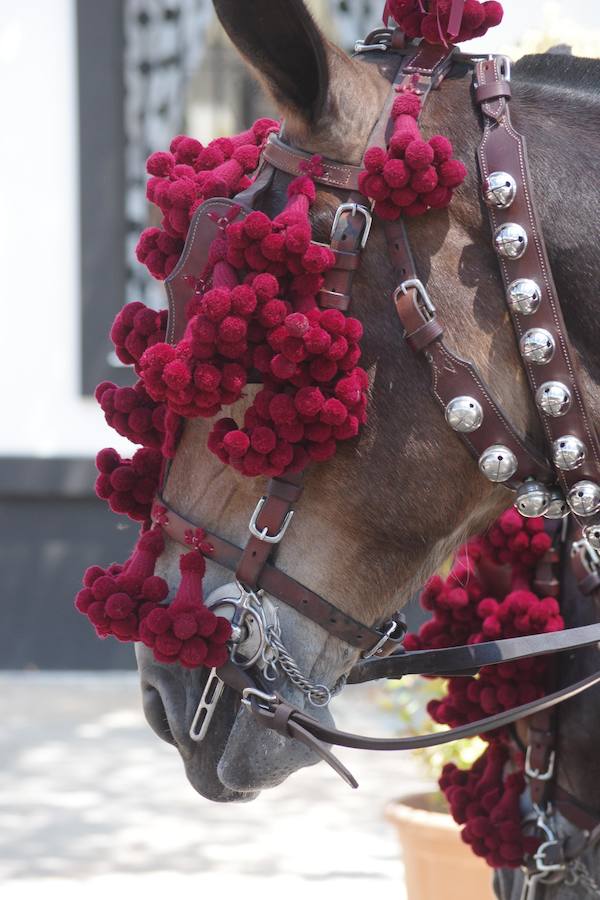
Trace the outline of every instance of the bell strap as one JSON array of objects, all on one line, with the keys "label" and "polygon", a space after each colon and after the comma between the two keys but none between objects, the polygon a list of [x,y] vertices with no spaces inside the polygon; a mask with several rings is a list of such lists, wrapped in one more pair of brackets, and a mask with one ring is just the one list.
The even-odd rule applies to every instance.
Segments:
[{"label": "bell strap", "polygon": [[399,219],[392,222],[386,222],[384,228],[390,257],[398,282],[393,298],[397,313],[404,330],[404,336],[412,350],[423,354],[430,368],[433,395],[444,413],[452,400],[459,397],[473,398],[479,405],[482,415],[481,426],[470,432],[456,432],[475,459],[479,460],[484,452],[493,445],[501,445],[508,448],[516,458],[517,468],[513,476],[503,483],[513,490],[529,477],[548,483],[552,478],[552,470],[546,459],[520,434],[495,401],[488,387],[473,364],[452,352],[443,341],[443,328],[437,317],[435,308],[425,288],[418,278],[404,223]]},{"label": "bell strap", "polygon": [[[396,619],[381,631],[362,624],[320,596],[269,563],[265,563],[256,580],[255,589],[262,589],[310,619],[332,635],[361,650],[366,655],[382,657],[398,649],[405,629]],[[184,546],[188,546],[195,530],[202,527],[197,523],[191,522],[166,505],[162,498],[157,496],[152,507],[151,516],[154,523],[160,525],[166,535]],[[210,532],[206,532],[204,540],[208,545],[204,551],[205,557],[233,572],[237,571],[244,551],[232,543]],[[394,640],[393,633],[401,636]]]},{"label": "bell strap", "polygon": [[[578,481],[586,480],[600,484],[600,445],[581,385],[576,358],[567,332],[535,202],[528,162],[525,138],[514,129],[510,116],[510,91],[506,91],[506,80],[509,76],[509,61],[502,56],[477,62],[475,68],[475,99],[483,112],[484,132],[478,155],[486,202],[504,286],[507,305],[522,353],[523,361],[545,436],[552,451],[558,479],[566,495]],[[556,412],[544,410],[544,384],[547,391],[565,389],[565,398]],[[561,439],[578,442],[570,449],[569,458],[561,457]],[[534,338],[537,349],[527,349],[527,341]],[[578,460],[575,453],[579,447],[582,458]],[[538,342],[546,338],[546,347]]]},{"label": "bell strap", "polygon": [[381,660],[364,660],[353,667],[347,683],[360,683],[381,678],[400,678],[408,674],[431,675],[450,677],[472,674],[483,667],[594,645],[600,641],[600,622],[555,632],[536,634],[440,649],[400,652]]}]

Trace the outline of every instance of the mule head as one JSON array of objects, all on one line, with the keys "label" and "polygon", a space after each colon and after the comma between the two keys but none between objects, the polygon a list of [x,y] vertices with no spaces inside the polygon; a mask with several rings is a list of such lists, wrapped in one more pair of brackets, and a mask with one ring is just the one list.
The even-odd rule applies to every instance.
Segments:
[{"label": "mule head", "polygon": [[[382,621],[403,604],[464,537],[482,528],[507,504],[507,493],[483,479],[461,441],[449,431],[430,393],[428,369],[404,343],[391,298],[395,283],[381,224],[376,222],[353,287],[352,313],[364,323],[363,363],[370,376],[369,420],[358,438],[341,446],[333,460],[313,466],[307,474],[305,490],[275,561],[278,567],[366,625]],[[348,163],[358,164],[390,86],[375,66],[351,59],[323,37],[300,0],[214,1],[224,29],[278,104],[284,117],[286,140],[300,148]],[[410,228],[418,265],[444,320],[454,329],[456,350],[481,365],[484,376],[492,376],[502,404],[526,430],[534,419],[526,400],[515,349],[507,329],[500,328],[505,316],[500,288],[484,271],[494,272],[493,252],[483,237],[481,258],[475,260],[469,251],[482,226],[473,171],[463,193],[473,199],[456,203],[456,213],[435,212]],[[260,728],[226,690],[206,739],[198,746],[186,735],[207,674],[155,663],[146,647],[137,648],[147,717],[156,732],[177,744],[194,788],[215,800],[249,799],[261,788],[278,784],[294,770],[318,761],[303,746]],[[176,511],[241,546],[247,542],[249,517],[264,489],[264,480],[243,478],[206,451],[207,422],[188,421],[163,495]],[[302,672],[331,688],[352,667],[358,653],[272,597],[278,607],[282,633]],[[437,101],[423,124],[448,133],[471,162],[479,127],[469,108],[467,83],[449,82],[442,107]],[[328,240],[334,213],[340,198],[320,188],[313,211],[315,239]],[[176,587],[181,547],[169,544],[157,571]],[[204,593],[233,580],[232,574],[209,562]],[[277,687],[294,703],[303,708],[306,697],[286,680]],[[452,122],[447,110],[460,102],[463,121]],[[329,710],[310,708],[310,713],[330,722]],[[231,412],[240,421],[240,409]]]}]

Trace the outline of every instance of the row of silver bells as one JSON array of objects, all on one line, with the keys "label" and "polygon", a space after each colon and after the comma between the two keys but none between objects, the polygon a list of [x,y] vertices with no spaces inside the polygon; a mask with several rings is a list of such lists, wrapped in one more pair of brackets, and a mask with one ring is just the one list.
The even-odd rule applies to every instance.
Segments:
[{"label": "row of silver bells", "polygon": [[[517,186],[514,178],[507,172],[498,171],[490,173],[483,181],[483,195],[484,201],[489,207],[501,210],[507,210],[512,204],[517,194]],[[494,234],[494,244],[499,255],[511,259],[519,259],[526,252],[528,241],[527,234],[524,228],[516,223],[505,223],[497,228]]]},{"label": "row of silver bells", "polygon": [[[590,516],[600,511],[600,486],[588,480],[581,480],[573,485],[566,498],[558,488],[550,488],[534,480],[527,480],[517,491],[515,506],[526,517],[544,516],[553,519],[561,519],[571,511],[578,516]],[[545,328],[529,328],[520,339],[520,349],[525,362],[542,366],[548,364],[553,357],[556,349],[554,336]],[[512,205],[517,195],[516,180],[507,172],[497,171],[489,174],[483,181],[483,198],[488,207],[499,210],[507,210]],[[506,482],[515,474],[518,465],[516,457],[508,447],[492,444],[480,457],[479,468],[493,482]],[[536,392],[536,403],[544,414],[555,418],[565,415],[571,407],[572,398],[570,389],[559,381],[543,382]],[[507,297],[510,305],[519,315],[530,316],[538,310],[542,297],[541,289],[533,279],[518,278],[508,286]],[[494,244],[499,257],[515,260],[521,258],[527,249],[528,235],[520,224],[508,222],[498,227],[494,234]],[[552,453],[555,466],[564,471],[571,471],[582,465],[586,457],[586,447],[577,436],[567,434],[553,441]],[[454,429],[465,433],[481,426],[483,416],[477,416],[477,410],[465,403],[468,398],[458,398],[447,405],[446,418]],[[589,525],[584,527],[584,535],[594,549],[600,549],[600,526]]]},{"label": "row of silver bells", "polygon": [[[544,516],[551,519],[560,519],[564,517],[571,511],[577,516],[586,517],[593,515],[600,511],[600,486],[588,480],[582,480],[574,484],[569,491],[566,498],[558,488],[550,488],[530,478],[520,486],[516,495],[515,506],[522,515],[526,517]],[[585,526],[591,530],[597,526]]]},{"label": "row of silver bells", "polygon": [[[445,411],[446,420],[452,429],[461,433],[470,433],[478,429],[483,421],[483,410],[477,399],[467,395],[463,395],[454,398],[448,402]],[[571,393],[568,387],[559,381],[549,381],[541,384],[536,393],[536,401],[539,408],[547,415],[557,418],[563,416],[569,411],[572,401]]]}]

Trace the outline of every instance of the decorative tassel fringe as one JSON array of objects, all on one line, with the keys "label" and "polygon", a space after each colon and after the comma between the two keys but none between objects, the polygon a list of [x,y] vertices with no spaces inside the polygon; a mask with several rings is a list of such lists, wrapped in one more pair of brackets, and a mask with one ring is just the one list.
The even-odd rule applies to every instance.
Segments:
[{"label": "decorative tassel fringe", "polygon": [[[433,615],[415,634],[406,635],[404,643],[407,650],[433,649],[562,630],[565,626],[555,597],[539,597],[532,588],[535,567],[552,545],[541,518],[524,519],[512,507],[502,515],[484,537],[475,539],[460,549],[450,574],[445,580],[436,575],[428,582],[421,596],[421,605]],[[500,729],[481,738],[489,742],[489,748],[468,772],[450,764],[444,768],[439,784],[448,801],[455,820],[463,826],[462,838],[493,867],[518,867],[524,854],[532,850],[532,840],[522,837],[518,799],[525,786],[522,772],[509,771],[508,729]],[[462,725],[544,696],[551,663],[547,657],[535,657],[482,668],[478,676],[448,678],[444,699],[429,702],[428,711],[435,722],[452,726]],[[489,584],[507,583],[505,596],[491,596]]]}]

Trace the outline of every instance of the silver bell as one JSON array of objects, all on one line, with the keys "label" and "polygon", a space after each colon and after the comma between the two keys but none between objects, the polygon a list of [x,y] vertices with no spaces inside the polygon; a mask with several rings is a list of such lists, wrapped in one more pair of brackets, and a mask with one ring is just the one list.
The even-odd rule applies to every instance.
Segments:
[{"label": "silver bell", "polygon": [[571,509],[576,515],[583,516],[589,516],[594,514],[600,510],[600,486],[593,482],[588,480],[583,480],[574,484],[568,493],[567,499]]},{"label": "silver bell", "polygon": [[521,352],[525,360],[539,365],[545,365],[550,361],[554,353],[555,347],[555,342],[553,337],[546,329],[538,328],[533,328],[524,333],[520,341],[520,346]]},{"label": "silver bell", "polygon": [[589,525],[582,528],[583,537],[594,550],[600,550],[600,525]]},{"label": "silver bell", "polygon": [[518,464],[515,454],[506,446],[498,444],[494,444],[487,448],[481,455],[479,459],[479,467],[481,472],[491,481],[495,483],[501,483],[507,481],[515,474]]},{"label": "silver bell", "polygon": [[549,489],[541,483],[534,480],[528,480],[521,485],[517,492],[514,505],[522,516],[527,517],[535,517],[544,515],[548,508],[551,498],[551,493]]},{"label": "silver bell", "polygon": [[488,207],[499,209],[505,209],[509,207],[515,199],[517,188],[515,180],[510,174],[502,171],[492,172],[483,182],[483,195],[484,201]]},{"label": "silver bell", "polygon": [[541,300],[541,290],[537,283],[531,279],[523,278],[514,280],[508,287],[507,294],[509,303],[514,310],[523,315],[530,315],[536,312],[539,307]]},{"label": "silver bell", "polygon": [[560,417],[567,413],[571,405],[571,393],[568,387],[562,383],[557,381],[549,381],[543,383],[538,389],[536,393],[536,401],[539,408],[548,415],[554,417]]},{"label": "silver bell", "polygon": [[569,513],[569,508],[562,492],[557,488],[553,488],[550,493],[550,501],[546,510],[543,514],[545,518],[553,520],[562,519],[566,517]]},{"label": "silver bell", "polygon": [[518,259],[522,257],[526,250],[528,241],[526,232],[523,227],[515,223],[507,223],[497,228],[494,237],[495,248],[498,254],[503,257],[510,259]]},{"label": "silver bell", "polygon": [[450,400],[446,407],[445,414],[446,419],[451,428],[456,431],[462,433],[469,433],[474,431],[481,426],[483,419],[483,411],[481,405],[475,398],[468,396],[459,396]]},{"label": "silver bell", "polygon": [[553,442],[553,459],[556,466],[560,469],[566,471],[571,471],[578,467],[584,462],[586,455],[586,448],[582,441],[574,435],[563,435]]}]

